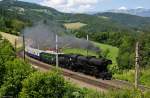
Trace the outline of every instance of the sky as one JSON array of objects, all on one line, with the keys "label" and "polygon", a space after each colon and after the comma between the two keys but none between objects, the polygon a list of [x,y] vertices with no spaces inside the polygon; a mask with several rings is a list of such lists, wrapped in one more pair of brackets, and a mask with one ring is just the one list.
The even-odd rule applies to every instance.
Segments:
[{"label": "sky", "polygon": [[37,3],[42,5],[54,8],[62,12],[67,12],[71,13],[70,12],[76,13],[93,12],[98,12],[114,9],[132,9],[141,8],[150,9],[150,0],[21,0],[21,1]]}]

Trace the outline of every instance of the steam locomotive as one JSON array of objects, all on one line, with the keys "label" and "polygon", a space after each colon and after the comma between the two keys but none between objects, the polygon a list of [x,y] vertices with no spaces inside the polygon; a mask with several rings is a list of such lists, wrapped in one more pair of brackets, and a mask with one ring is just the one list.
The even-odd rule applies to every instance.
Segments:
[{"label": "steam locomotive", "polygon": [[[112,76],[111,72],[108,71],[107,66],[110,64],[112,64],[112,61],[104,58],[99,58],[99,59],[95,57],[91,56],[86,57],[86,56],[74,54],[68,54],[58,53],[58,57],[59,65],[60,67],[68,69],[76,72],[80,72],[88,75],[95,76],[96,78],[100,78],[104,79],[109,80],[113,77]],[[26,47],[26,54],[31,57],[41,61],[49,64],[54,65],[56,64],[56,52],[52,51],[45,51],[37,49],[32,48],[30,47]]]}]

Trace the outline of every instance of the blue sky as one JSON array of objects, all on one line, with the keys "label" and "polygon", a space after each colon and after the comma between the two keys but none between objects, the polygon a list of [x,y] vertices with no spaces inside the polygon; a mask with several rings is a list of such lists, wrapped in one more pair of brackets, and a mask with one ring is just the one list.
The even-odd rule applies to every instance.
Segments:
[{"label": "blue sky", "polygon": [[113,9],[134,9],[140,7],[147,8],[145,9],[150,9],[150,0],[22,0],[22,1],[38,3],[39,4],[51,7],[63,12],[81,12],[79,13],[86,12],[93,12],[91,11],[96,12],[103,11]]}]

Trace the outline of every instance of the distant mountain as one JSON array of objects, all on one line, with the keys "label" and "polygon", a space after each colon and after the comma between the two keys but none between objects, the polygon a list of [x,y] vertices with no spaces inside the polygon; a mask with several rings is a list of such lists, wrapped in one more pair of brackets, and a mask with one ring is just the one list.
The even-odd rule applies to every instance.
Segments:
[{"label": "distant mountain", "polygon": [[135,9],[117,9],[105,11],[107,12],[120,13],[122,13],[134,15],[145,17],[150,17],[150,9],[139,8]]},{"label": "distant mountain", "polygon": [[137,31],[139,30],[140,31],[148,32],[150,27],[150,17],[143,17],[134,15],[119,13],[106,12],[104,12],[106,13],[102,13],[94,14],[99,17],[101,16],[106,17],[118,23],[131,28]]},{"label": "distant mountain", "polygon": [[51,18],[56,18],[56,16],[62,15],[62,13],[57,11],[58,10],[52,9],[54,8],[47,7],[32,3],[25,2],[21,1],[13,0],[2,0],[4,1],[0,1],[0,8],[8,12],[12,13],[16,14],[15,13],[19,15],[19,16],[23,15],[21,16],[28,16],[25,18],[31,18],[32,21],[37,21],[39,19],[43,19],[48,18],[53,19]]},{"label": "distant mountain", "polygon": [[[141,17],[133,15],[124,14],[110,13],[100,13],[91,15],[85,14],[64,13],[58,11],[52,8],[43,6],[36,4],[25,2],[14,0],[2,0],[4,1],[0,1],[0,21],[5,19],[5,20],[16,20],[16,19],[26,24],[26,22],[29,23],[27,22],[34,24],[39,21],[48,22],[50,23],[49,26],[54,25],[55,27],[59,27],[62,31],[63,28],[63,31],[67,31],[63,24],[66,23],[80,22],[85,24],[87,25],[81,28],[82,32],[89,32],[93,33],[102,32],[131,32],[144,31],[146,27],[147,32],[148,31],[150,31],[149,29],[150,25],[150,18]],[[6,23],[2,25],[6,25],[8,29],[8,31],[14,26],[8,25],[8,22],[6,21]],[[4,22],[0,22],[0,26],[2,23]],[[10,21],[10,23],[14,23],[11,21]]]}]

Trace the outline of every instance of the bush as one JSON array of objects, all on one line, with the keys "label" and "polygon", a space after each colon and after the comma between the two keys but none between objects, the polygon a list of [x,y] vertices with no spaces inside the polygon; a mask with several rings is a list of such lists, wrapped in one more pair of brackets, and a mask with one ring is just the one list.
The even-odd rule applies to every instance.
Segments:
[{"label": "bush", "polygon": [[5,63],[9,60],[13,60],[15,56],[14,54],[14,50],[10,43],[6,40],[2,39],[2,37],[0,34],[0,87],[3,83],[5,71],[6,67],[5,69]]},{"label": "bush", "polygon": [[12,61],[8,61],[5,65],[6,67],[3,84],[2,85],[0,89],[0,97],[5,96],[11,96],[16,97],[20,91],[21,91],[22,87],[21,81],[25,79],[32,71],[33,73],[33,70],[32,70],[30,65],[25,63],[25,62],[21,60],[16,59]]},{"label": "bush", "polygon": [[64,78],[58,73],[60,72],[53,72],[45,73],[35,72],[22,82],[23,86],[23,88],[19,96],[21,97],[19,98],[75,98],[74,93],[78,93],[78,89],[77,89],[64,80]]}]

